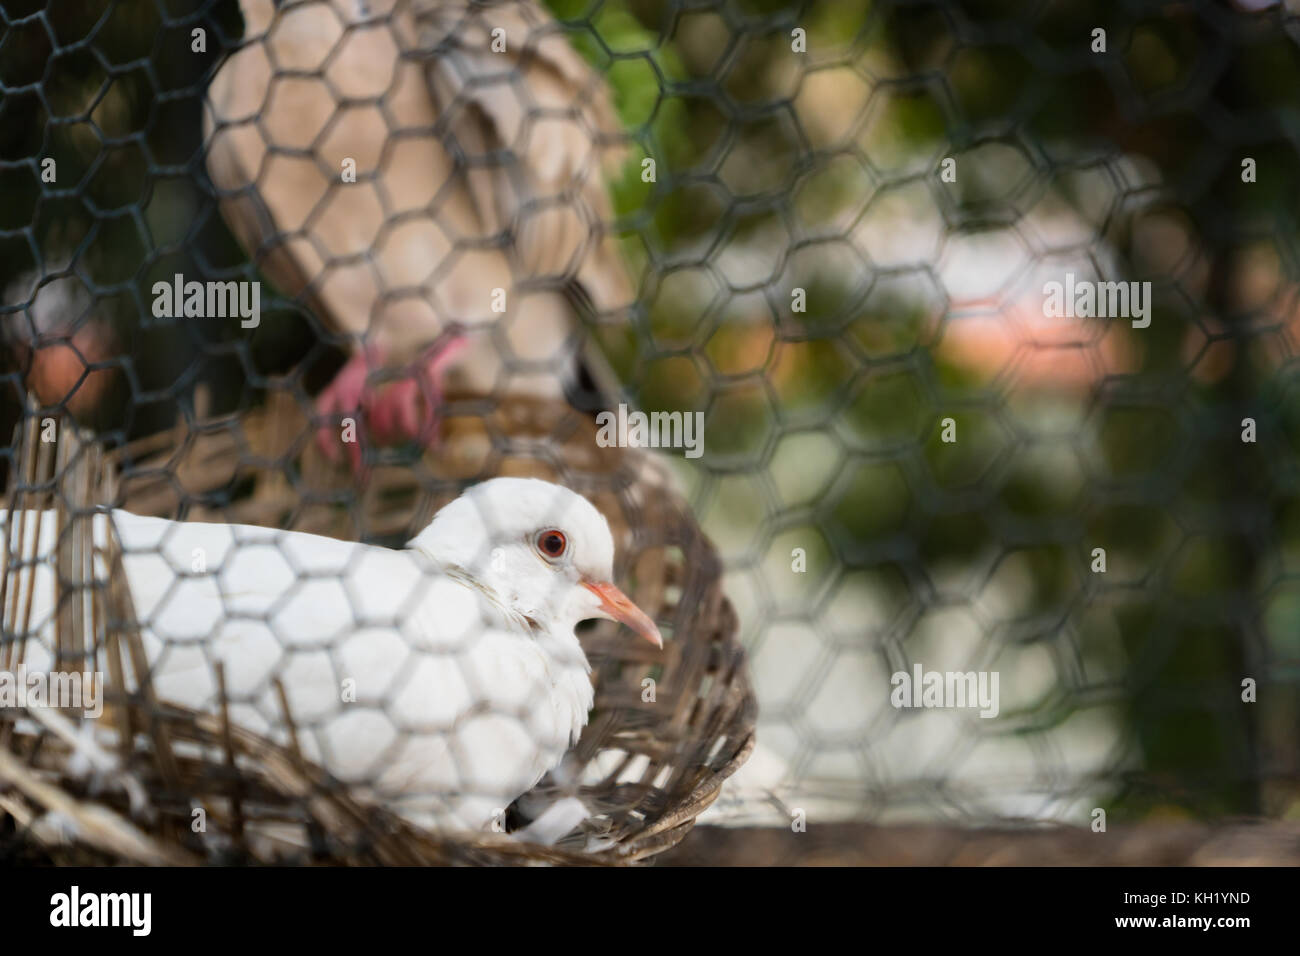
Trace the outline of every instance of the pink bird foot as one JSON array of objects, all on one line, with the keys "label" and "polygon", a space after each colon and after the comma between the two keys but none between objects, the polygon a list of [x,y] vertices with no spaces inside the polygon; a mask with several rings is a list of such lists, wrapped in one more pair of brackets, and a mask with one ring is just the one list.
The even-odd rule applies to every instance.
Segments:
[{"label": "pink bird foot", "polygon": [[339,461],[338,444],[349,445],[349,451],[355,471],[360,465],[359,442],[344,442],[339,431],[341,420],[351,417],[356,421],[360,416],[369,370],[369,360],[363,352],[352,355],[330,383],[317,397],[315,407],[317,415],[333,422],[319,427],[316,436],[316,443],[322,454],[329,460],[335,462]]},{"label": "pink bird foot", "polygon": [[[382,356],[374,347],[351,357],[335,378],[317,397],[316,410],[319,416],[339,421],[349,417],[366,425],[365,437],[383,446],[414,439],[427,448],[437,447],[439,411],[443,393],[441,381],[446,365],[468,344],[463,335],[454,334],[430,347],[406,371],[404,377],[372,387],[369,383],[370,371],[383,369]],[[362,471],[361,433],[353,434],[353,441],[345,441],[335,425],[324,425],[317,432],[317,445],[328,460],[338,462],[338,444],[345,445],[354,473]]]}]

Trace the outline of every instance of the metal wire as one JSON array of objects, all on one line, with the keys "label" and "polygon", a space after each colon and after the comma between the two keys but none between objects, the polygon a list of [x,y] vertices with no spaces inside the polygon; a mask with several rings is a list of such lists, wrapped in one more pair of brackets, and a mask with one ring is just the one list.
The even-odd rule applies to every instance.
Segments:
[{"label": "metal wire", "polygon": [[[277,468],[297,520],[314,507],[350,509],[353,536],[391,542],[402,523],[376,524],[344,469],[327,481],[299,464],[316,426],[339,424],[315,399],[359,340],[370,342],[412,296],[477,342],[487,370],[460,383],[447,418],[486,422],[499,401],[526,396],[703,416],[702,455],[663,449],[724,566],[761,709],[757,751],[704,820],[790,825],[791,820],[958,821],[1145,819],[1294,813],[1298,687],[1294,347],[1300,296],[1300,16],[1280,4],[894,3],[626,2],[473,5],[335,3],[338,40],[318,63],[266,56],[278,84],[308,83],[332,109],[296,140],[270,96],[251,116],[216,116],[216,130],[260,129],[266,155],[248,185],[213,182],[212,91],[225,58],[255,45],[236,3],[45,5],[0,3],[0,282],[12,355],[9,421],[17,421],[27,389],[118,447],[208,417],[291,422],[285,442],[235,441],[227,481],[176,482],[167,506],[179,517],[225,513]],[[329,72],[362,37],[391,36],[396,63],[442,87],[441,113],[423,134],[451,156],[450,176],[492,213],[467,230],[446,190],[422,198],[387,194],[379,171],[420,134],[403,114],[400,69],[371,91],[356,70]],[[179,273],[192,280],[263,280],[261,325],[155,317],[153,284]],[[921,670],[999,675],[997,716],[966,707],[894,707],[894,676]],[[451,467],[412,444],[366,443],[367,465],[401,472],[431,496],[475,476],[513,440],[495,431],[474,467]],[[362,241],[321,248],[342,156],[359,158],[359,185],[375,189],[375,205],[346,215],[381,225]],[[318,178],[323,186],[295,223],[255,223],[262,247],[244,237],[230,204]],[[443,253],[407,276],[385,273],[384,244],[416,210],[439,223]],[[1089,283],[1132,283],[1124,314],[1100,317],[1053,313],[1051,283],[1063,304]],[[342,330],[328,277],[368,273],[378,290],[358,332]],[[556,107],[539,64],[556,36],[591,69]],[[571,209],[586,244],[529,245],[551,207]],[[563,188],[539,190],[538,163],[577,137],[585,146]],[[526,333],[554,310],[569,317],[560,348],[539,358]],[[485,69],[494,18],[523,22],[496,75]],[[274,256],[294,239],[316,244],[294,288]],[[373,140],[330,141],[348,109],[371,113]],[[512,134],[470,141],[463,112]],[[606,268],[610,248],[627,274],[626,302]],[[488,316],[487,294],[508,286],[505,317]],[[607,87],[618,129],[600,128],[600,96]],[[484,300],[443,294],[462,277]],[[285,4],[276,23],[317,5]],[[566,130],[546,146],[548,120]]]}]

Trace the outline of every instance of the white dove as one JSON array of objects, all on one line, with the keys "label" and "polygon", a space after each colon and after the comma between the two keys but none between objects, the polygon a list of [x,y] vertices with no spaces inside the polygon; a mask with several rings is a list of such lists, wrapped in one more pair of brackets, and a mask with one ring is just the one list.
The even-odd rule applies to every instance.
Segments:
[{"label": "white dove", "polygon": [[[663,642],[655,624],[612,583],[614,546],[606,520],[588,501],[568,489],[537,479],[497,478],[475,486],[439,511],[429,526],[399,551],[301,533],[252,526],[178,522],[111,511],[156,691],[166,701],[209,712],[216,704],[215,660],[223,661],[232,719],[248,729],[287,739],[272,680],[281,679],[306,757],[422,826],[481,829],[558,763],[586,724],[593,697],[590,668],[573,629],[591,617],[621,621],[661,648]],[[54,512],[43,512],[27,672],[52,668]],[[94,515],[96,543],[104,543],[110,512]],[[33,535],[37,513],[29,512],[27,534]]]}]

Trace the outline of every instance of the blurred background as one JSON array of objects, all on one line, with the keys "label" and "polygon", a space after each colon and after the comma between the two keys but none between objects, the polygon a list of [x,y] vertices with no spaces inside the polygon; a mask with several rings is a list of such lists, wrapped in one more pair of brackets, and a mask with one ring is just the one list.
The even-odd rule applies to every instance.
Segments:
[{"label": "blurred background", "polygon": [[[631,150],[613,192],[617,234],[639,294],[633,309],[589,328],[639,409],[705,412],[704,457],[673,462],[702,526],[723,553],[761,706],[757,751],[700,822],[788,827],[797,809],[811,822],[1091,823],[1094,806],[1125,822],[1253,816],[1300,819],[1300,365],[1300,8],[1277,3],[879,2],[548,0],[579,51],[608,77]],[[315,391],[343,362],[302,305],[265,291],[259,329],[153,318],[151,284],[170,277],[257,278],[217,211],[202,157],[201,97],[221,57],[243,34],[234,0],[0,0],[0,310],[7,346],[0,434],[10,434],[27,387],[117,443],[168,428],[204,388],[218,413],[255,408],[287,373]],[[889,675],[921,662],[927,670],[999,671],[1001,714],[891,708]],[[1113,319],[1044,318],[1043,284],[1066,276],[1152,283],[1150,327]],[[43,158],[57,160],[57,184],[41,183]],[[1243,679],[1257,681],[1258,703],[1242,703]],[[194,28],[206,29],[206,52],[190,52]],[[1094,548],[1105,548],[1107,571],[1092,571]],[[642,159],[655,160],[655,182],[642,181]],[[1244,418],[1256,422],[1255,442],[1242,442]]]}]

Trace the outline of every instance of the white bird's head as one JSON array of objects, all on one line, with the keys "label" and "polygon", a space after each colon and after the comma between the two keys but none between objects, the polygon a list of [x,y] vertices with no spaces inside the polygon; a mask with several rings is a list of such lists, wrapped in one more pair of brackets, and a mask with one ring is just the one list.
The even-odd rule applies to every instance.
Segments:
[{"label": "white bird's head", "polygon": [[663,642],[656,624],[613,583],[614,542],[606,519],[585,498],[561,486],[540,480],[502,477],[477,484],[440,510],[427,528],[409,542],[409,547],[423,552],[440,565],[466,572],[477,586],[511,612],[546,630],[570,636],[578,622],[598,617],[623,623],[660,648]]}]

